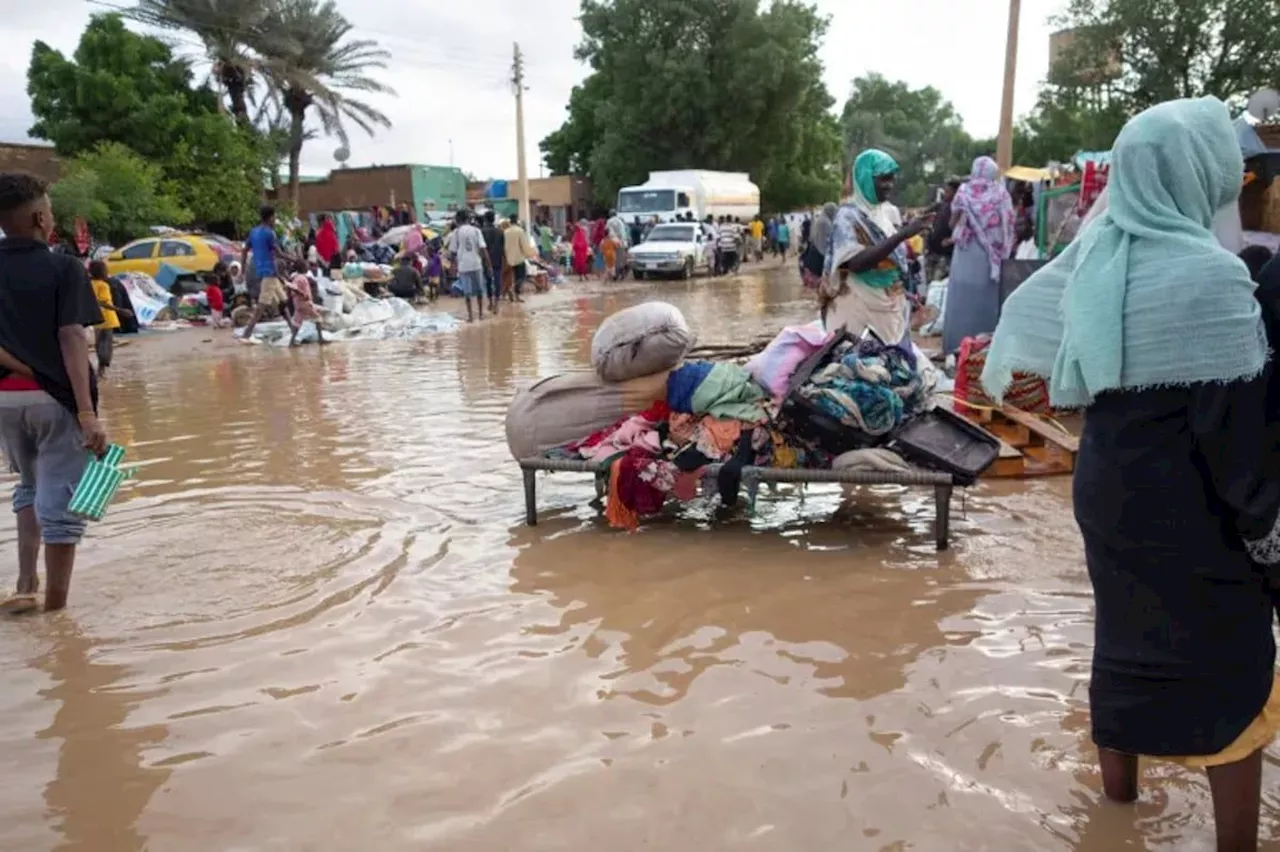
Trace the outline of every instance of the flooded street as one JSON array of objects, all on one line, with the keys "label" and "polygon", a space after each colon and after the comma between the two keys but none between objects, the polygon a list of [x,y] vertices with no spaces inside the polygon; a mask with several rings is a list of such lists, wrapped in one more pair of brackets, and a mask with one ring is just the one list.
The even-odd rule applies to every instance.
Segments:
[{"label": "flooded street", "polygon": [[[791,266],[734,280],[570,286],[453,335],[286,350],[201,345],[210,333],[188,332],[189,348],[140,342],[120,351],[103,403],[110,433],[142,468],[81,549],[68,611],[48,617],[0,620],[0,755],[0,849],[7,850],[620,850],[1087,850],[1212,848],[1211,810],[1204,777],[1169,766],[1149,766],[1138,807],[1102,806],[1086,711],[1093,610],[1066,478],[988,483],[957,499],[951,552],[934,553],[932,491],[884,487],[845,498],[835,485],[762,492],[757,511],[716,523],[697,503],[632,535],[611,530],[589,507],[591,479],[567,474],[539,479],[541,525],[525,528],[520,477],[503,440],[504,412],[515,390],[539,377],[588,366],[591,336],[603,316],[651,296],[672,300],[705,342],[734,342],[815,316]],[[1280,838],[1280,778],[1273,748],[1264,779],[1263,836]],[[5,584],[16,574],[12,515],[0,519]]]}]

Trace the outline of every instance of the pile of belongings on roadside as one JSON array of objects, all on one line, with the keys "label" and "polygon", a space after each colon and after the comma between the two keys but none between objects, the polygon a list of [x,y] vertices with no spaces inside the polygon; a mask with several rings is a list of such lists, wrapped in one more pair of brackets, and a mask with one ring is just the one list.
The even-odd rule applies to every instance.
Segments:
[{"label": "pile of belongings on roadside", "polygon": [[604,512],[612,525],[634,530],[642,516],[656,514],[669,499],[691,500],[712,471],[720,499],[728,506],[736,501],[743,466],[881,471],[912,470],[904,458],[886,446],[901,425],[932,409],[937,372],[926,356],[908,341],[890,346],[870,336],[862,340],[843,331],[828,333],[817,324],[784,328],[764,350],[745,364],[684,359],[695,340],[678,309],[660,301],[627,308],[605,319],[592,343],[593,372],[570,373],[545,379],[515,396],[507,416],[507,438],[515,458],[543,457],[608,464],[610,484]]},{"label": "pile of belongings on roadside", "polygon": [[[432,334],[457,330],[461,323],[449,313],[426,313],[418,311],[412,304],[396,297],[377,299],[365,297],[356,303],[352,310],[346,312],[317,305],[326,341],[407,339]],[[288,346],[293,333],[283,320],[261,321],[254,327],[252,342],[281,347]],[[296,338],[296,343],[310,343],[318,341],[315,322],[308,320],[302,323]]]}]

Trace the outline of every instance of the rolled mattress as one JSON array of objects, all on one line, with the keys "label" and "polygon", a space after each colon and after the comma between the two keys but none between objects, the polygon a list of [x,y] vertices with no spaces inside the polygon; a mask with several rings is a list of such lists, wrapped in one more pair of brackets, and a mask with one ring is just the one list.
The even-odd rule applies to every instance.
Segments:
[{"label": "rolled mattress", "polygon": [[583,438],[625,417],[645,410],[655,402],[666,398],[667,371],[620,382],[604,382],[594,371],[568,373],[544,379],[517,394],[510,405],[506,420],[506,434],[510,451],[515,459],[535,457],[555,447]]}]

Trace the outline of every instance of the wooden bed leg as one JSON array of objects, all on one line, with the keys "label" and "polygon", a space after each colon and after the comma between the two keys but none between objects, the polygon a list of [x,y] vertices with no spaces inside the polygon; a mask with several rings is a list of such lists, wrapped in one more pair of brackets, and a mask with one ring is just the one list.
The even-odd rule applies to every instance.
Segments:
[{"label": "wooden bed leg", "polygon": [[596,498],[602,503],[606,498],[608,490],[608,483],[607,474],[600,473],[596,473],[594,478]]},{"label": "wooden bed leg", "polygon": [[526,508],[526,523],[530,526],[537,526],[536,486],[536,471],[532,469],[522,469],[523,477]]},{"label": "wooden bed leg", "polygon": [[935,485],[935,533],[936,549],[943,552],[949,548],[950,510],[953,485]]}]

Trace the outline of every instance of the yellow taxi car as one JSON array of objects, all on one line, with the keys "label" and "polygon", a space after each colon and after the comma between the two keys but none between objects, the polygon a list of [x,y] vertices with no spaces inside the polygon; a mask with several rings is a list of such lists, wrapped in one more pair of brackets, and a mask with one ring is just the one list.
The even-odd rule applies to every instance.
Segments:
[{"label": "yellow taxi car", "polygon": [[167,263],[186,271],[198,273],[211,271],[216,263],[220,261],[227,263],[238,258],[238,253],[232,243],[217,235],[170,233],[136,240],[112,252],[105,258],[109,276],[129,272],[143,273],[156,278],[162,263]]}]

